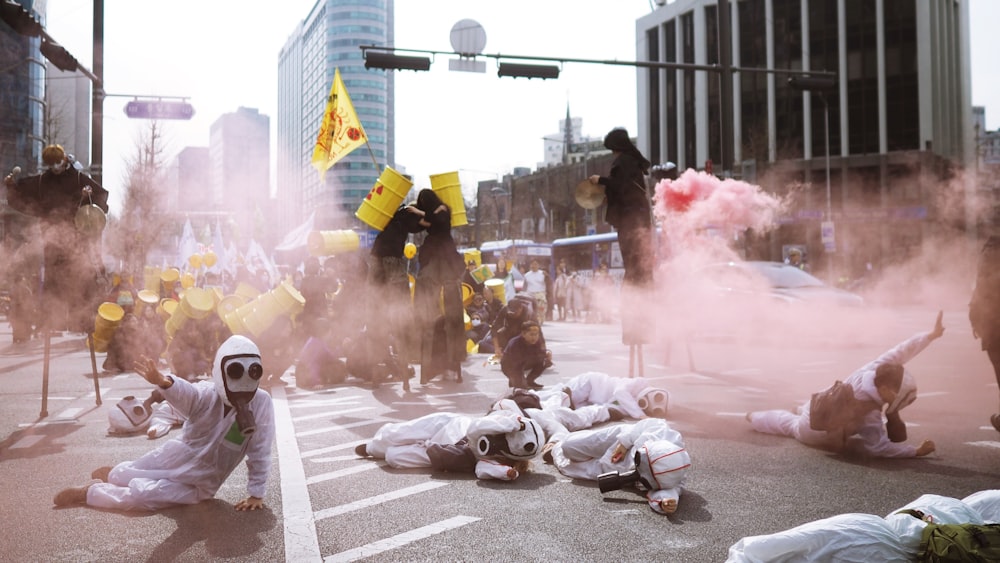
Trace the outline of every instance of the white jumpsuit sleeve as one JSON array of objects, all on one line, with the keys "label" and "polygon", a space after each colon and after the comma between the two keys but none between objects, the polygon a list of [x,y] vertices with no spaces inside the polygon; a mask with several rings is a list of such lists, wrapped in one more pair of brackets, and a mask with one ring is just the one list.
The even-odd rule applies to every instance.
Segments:
[{"label": "white jumpsuit sleeve", "polygon": [[860,447],[868,454],[875,457],[898,458],[916,457],[917,447],[903,443],[894,443],[889,439],[882,416],[881,410],[872,410],[866,416],[861,428],[856,435],[860,437]]},{"label": "white jumpsuit sleeve", "polygon": [[874,363],[878,364],[887,363],[892,363],[905,364],[925,349],[934,339],[930,331],[919,333],[900,343],[877,358]]},{"label": "white jumpsuit sleeve", "polygon": [[520,475],[515,471],[512,478],[507,472],[513,468],[512,467],[491,459],[479,459],[476,464],[475,471],[477,478],[482,479],[514,480]]},{"label": "white jumpsuit sleeve", "polygon": [[673,488],[669,489],[660,489],[647,492],[647,501],[651,509],[661,514],[665,514],[661,506],[661,502],[665,500],[673,500],[677,501],[679,498],[681,490],[680,488]]}]

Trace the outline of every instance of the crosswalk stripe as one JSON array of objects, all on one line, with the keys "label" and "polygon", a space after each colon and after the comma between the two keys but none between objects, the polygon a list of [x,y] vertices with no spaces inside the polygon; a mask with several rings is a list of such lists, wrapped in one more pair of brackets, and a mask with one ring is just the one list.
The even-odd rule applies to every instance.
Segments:
[{"label": "crosswalk stripe", "polygon": [[305,482],[307,485],[311,485],[322,482],[343,477],[377,468],[379,464],[372,462],[370,462],[335,471],[321,474],[306,479]]},{"label": "crosswalk stripe", "polygon": [[334,431],[376,424],[383,424],[388,421],[382,419],[374,419],[370,420],[360,421],[357,422],[327,427],[301,432],[295,434],[296,437],[303,437],[316,435]]},{"label": "crosswalk stripe", "polygon": [[458,516],[448,519],[363,546],[328,556],[323,558],[324,563],[338,563],[349,562],[375,555],[453,529],[478,521],[481,518],[465,516]]},{"label": "crosswalk stripe", "polygon": [[995,448],[1000,449],[1000,442],[994,441],[976,441],[974,442],[966,442],[967,445]]},{"label": "crosswalk stripe", "polygon": [[365,443],[369,440],[365,440],[357,440],[336,445],[312,450],[308,450],[300,453],[301,459],[324,454],[343,449],[353,448],[362,443]]},{"label": "crosswalk stripe", "polygon": [[357,501],[321,510],[315,512],[315,520],[317,521],[388,502],[448,485],[450,483],[439,481],[432,481],[417,485],[378,495]]},{"label": "crosswalk stripe", "polygon": [[356,412],[359,412],[367,410],[371,410],[375,408],[375,406],[367,406],[361,407],[334,411],[336,412],[327,412],[301,416],[292,418],[292,421],[297,423],[302,421],[327,417],[337,417]]}]

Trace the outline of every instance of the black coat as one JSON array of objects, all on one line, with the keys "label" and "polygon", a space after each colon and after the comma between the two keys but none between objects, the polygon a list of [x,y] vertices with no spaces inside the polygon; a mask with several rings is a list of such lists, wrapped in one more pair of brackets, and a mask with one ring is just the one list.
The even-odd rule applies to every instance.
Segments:
[{"label": "black coat", "polygon": [[607,222],[619,230],[630,227],[651,227],[651,205],[649,193],[646,189],[644,163],[634,156],[624,152],[619,154],[613,162],[609,176],[601,176],[599,182],[605,189],[607,210],[606,217]]},{"label": "black coat", "polygon": [[1000,350],[1000,236],[991,236],[984,245],[979,260],[975,290],[969,305],[969,317],[973,329],[982,341],[982,350]]}]

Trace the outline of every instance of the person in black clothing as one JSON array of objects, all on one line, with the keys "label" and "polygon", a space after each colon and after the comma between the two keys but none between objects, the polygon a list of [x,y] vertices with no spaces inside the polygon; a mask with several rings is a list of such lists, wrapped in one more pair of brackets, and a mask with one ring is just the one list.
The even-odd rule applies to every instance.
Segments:
[{"label": "person in black clothing", "polygon": [[[366,325],[366,337],[361,341],[368,344],[369,366],[384,363],[386,376],[404,381],[404,389],[410,389],[408,380],[411,375],[408,363],[415,355],[416,342],[413,338],[413,319],[406,259],[404,255],[404,248],[410,233],[422,231],[419,215],[409,212],[406,206],[400,206],[385,227],[376,237],[368,257],[368,287]],[[380,377],[376,370],[371,374],[373,384],[378,384]]]},{"label": "person in black clothing", "polygon": [[[996,380],[1000,386],[1000,235],[993,235],[988,238],[982,249],[979,261],[975,288],[969,306],[969,316],[974,338],[981,339],[981,347],[987,354],[994,369]],[[1000,413],[991,415],[991,424],[1000,433]]]},{"label": "person in black clothing", "polygon": [[544,387],[536,383],[537,379],[548,365],[551,365],[551,352],[546,349],[544,341],[541,337],[541,328],[537,322],[533,320],[522,322],[520,333],[508,342],[501,359],[501,369],[508,379],[510,387],[518,388],[539,389]]},{"label": "person in black clothing", "polygon": [[605,186],[607,205],[606,221],[616,228],[625,271],[624,282],[639,285],[645,285],[652,281],[652,254],[649,246],[652,222],[651,213],[651,202],[645,181],[651,164],[639,151],[631,141],[625,129],[617,128],[609,132],[604,139],[604,146],[612,151],[614,158],[609,176],[592,175],[589,179],[592,183]]},{"label": "person in black clothing", "polygon": [[[512,299],[507,305],[503,307],[491,327],[488,337],[493,347],[484,347],[481,341],[479,350],[484,353],[494,352],[501,359],[508,344],[512,339],[520,334],[523,323],[532,319],[533,313],[531,308],[527,301],[520,299]],[[544,336],[541,336],[542,342],[544,347]]]},{"label": "person in black clothing", "polygon": [[15,210],[40,219],[44,241],[43,252],[44,275],[41,299],[42,313],[40,317],[46,328],[87,332],[93,329],[93,314],[106,288],[99,287],[97,280],[101,268],[100,251],[100,238],[81,233],[76,227],[75,220],[78,209],[91,203],[108,213],[108,191],[86,174],[77,169],[61,145],[49,145],[42,151],[42,158],[47,170],[41,174],[15,179],[13,173],[3,178],[8,190],[8,205]]},{"label": "person in black clothing", "polygon": [[454,373],[458,381],[462,382],[461,363],[466,356],[461,278],[466,265],[451,236],[451,210],[432,189],[424,189],[419,192],[416,205],[407,207],[407,211],[419,216],[419,224],[428,232],[418,252],[419,271],[416,283],[414,305],[417,326],[421,327],[421,384],[426,384],[438,375]]},{"label": "person in black clothing", "polygon": [[[614,158],[609,176],[592,175],[589,179],[592,183],[604,185],[607,204],[606,221],[616,228],[624,267],[623,290],[624,310],[634,310],[641,299],[634,290],[645,288],[652,284],[654,263],[651,242],[652,227],[651,202],[645,180],[651,164],[632,143],[625,129],[617,128],[609,132],[604,139],[604,146],[612,151]],[[641,344],[647,340],[640,327],[648,323],[629,317],[623,317],[623,342],[627,344]]]}]

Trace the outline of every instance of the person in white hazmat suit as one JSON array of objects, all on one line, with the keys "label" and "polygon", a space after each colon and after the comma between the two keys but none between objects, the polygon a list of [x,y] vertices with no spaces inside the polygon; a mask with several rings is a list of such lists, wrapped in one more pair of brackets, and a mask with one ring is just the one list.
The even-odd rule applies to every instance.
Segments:
[{"label": "person in white hazmat suit", "polygon": [[[808,401],[795,412],[783,410],[758,411],[746,414],[753,430],[763,433],[793,437],[806,445],[838,451],[856,445],[869,456],[899,458],[924,456],[935,451],[935,444],[927,439],[918,446],[905,444],[905,426],[899,418],[899,411],[917,399],[916,378],[902,366],[921,352],[934,340],[943,335],[942,313],[939,312],[933,330],[919,333],[902,342],[851,374],[844,382],[853,389],[855,400],[871,402],[876,407],[869,410],[853,429],[838,433],[815,430],[810,427],[810,406]],[[901,435],[891,440],[881,407],[886,406],[885,416],[900,429]],[[898,386],[878,383],[883,376],[890,376],[895,371],[895,380],[900,380]],[[851,436],[858,436],[858,440],[846,441]]]},{"label": "person in white hazmat suit", "polygon": [[370,442],[358,446],[355,451],[360,455],[384,459],[391,468],[412,468],[431,467],[437,469],[460,471],[472,470],[481,479],[515,480],[528,469],[528,462],[538,455],[545,440],[544,432],[538,423],[527,416],[512,400],[503,399],[494,404],[485,416],[474,416],[455,413],[434,413],[409,421],[382,425]]},{"label": "person in white hazmat suit", "polygon": [[[805,561],[850,561],[883,562],[917,561],[923,528],[929,523],[944,524],[979,524],[1000,522],[1000,490],[984,490],[972,494],[960,500],[935,494],[926,494],[883,517],[871,514],[857,513],[842,514],[814,521],[777,533],[744,537],[730,547],[726,563],[779,563]],[[915,518],[910,509],[923,513],[923,518]]]},{"label": "person in white hazmat suit", "polygon": [[181,434],[134,461],[123,462],[112,468],[100,468],[91,475],[97,479],[84,486],[66,489],[55,495],[54,502],[58,507],[84,503],[94,507],[127,510],[156,510],[174,505],[193,504],[212,498],[237,465],[245,459],[248,467],[248,497],[236,503],[236,510],[256,510],[262,508],[271,461],[271,451],[275,430],[273,408],[270,396],[257,386],[263,373],[259,348],[245,336],[232,336],[222,344],[216,354],[212,369],[213,380],[192,384],[182,378],[162,374],[157,370],[155,361],[144,357],[134,368],[150,383],[159,387],[165,399],[187,418]]},{"label": "person in white hazmat suit", "polygon": [[552,462],[563,475],[577,479],[597,480],[602,493],[632,485],[642,485],[650,508],[661,514],[672,514],[677,510],[681,489],[692,464],[681,435],[661,418],[649,418],[637,422],[608,425],[595,429],[564,433],[553,437],[551,452]]},{"label": "person in white hazmat suit", "polygon": [[665,389],[653,387],[643,378],[621,378],[598,372],[586,372],[573,377],[561,386],[531,392],[539,397],[543,409],[559,406],[580,410],[583,406],[600,405],[617,410],[634,419],[641,419],[647,417],[665,418],[669,401],[669,394]]}]

